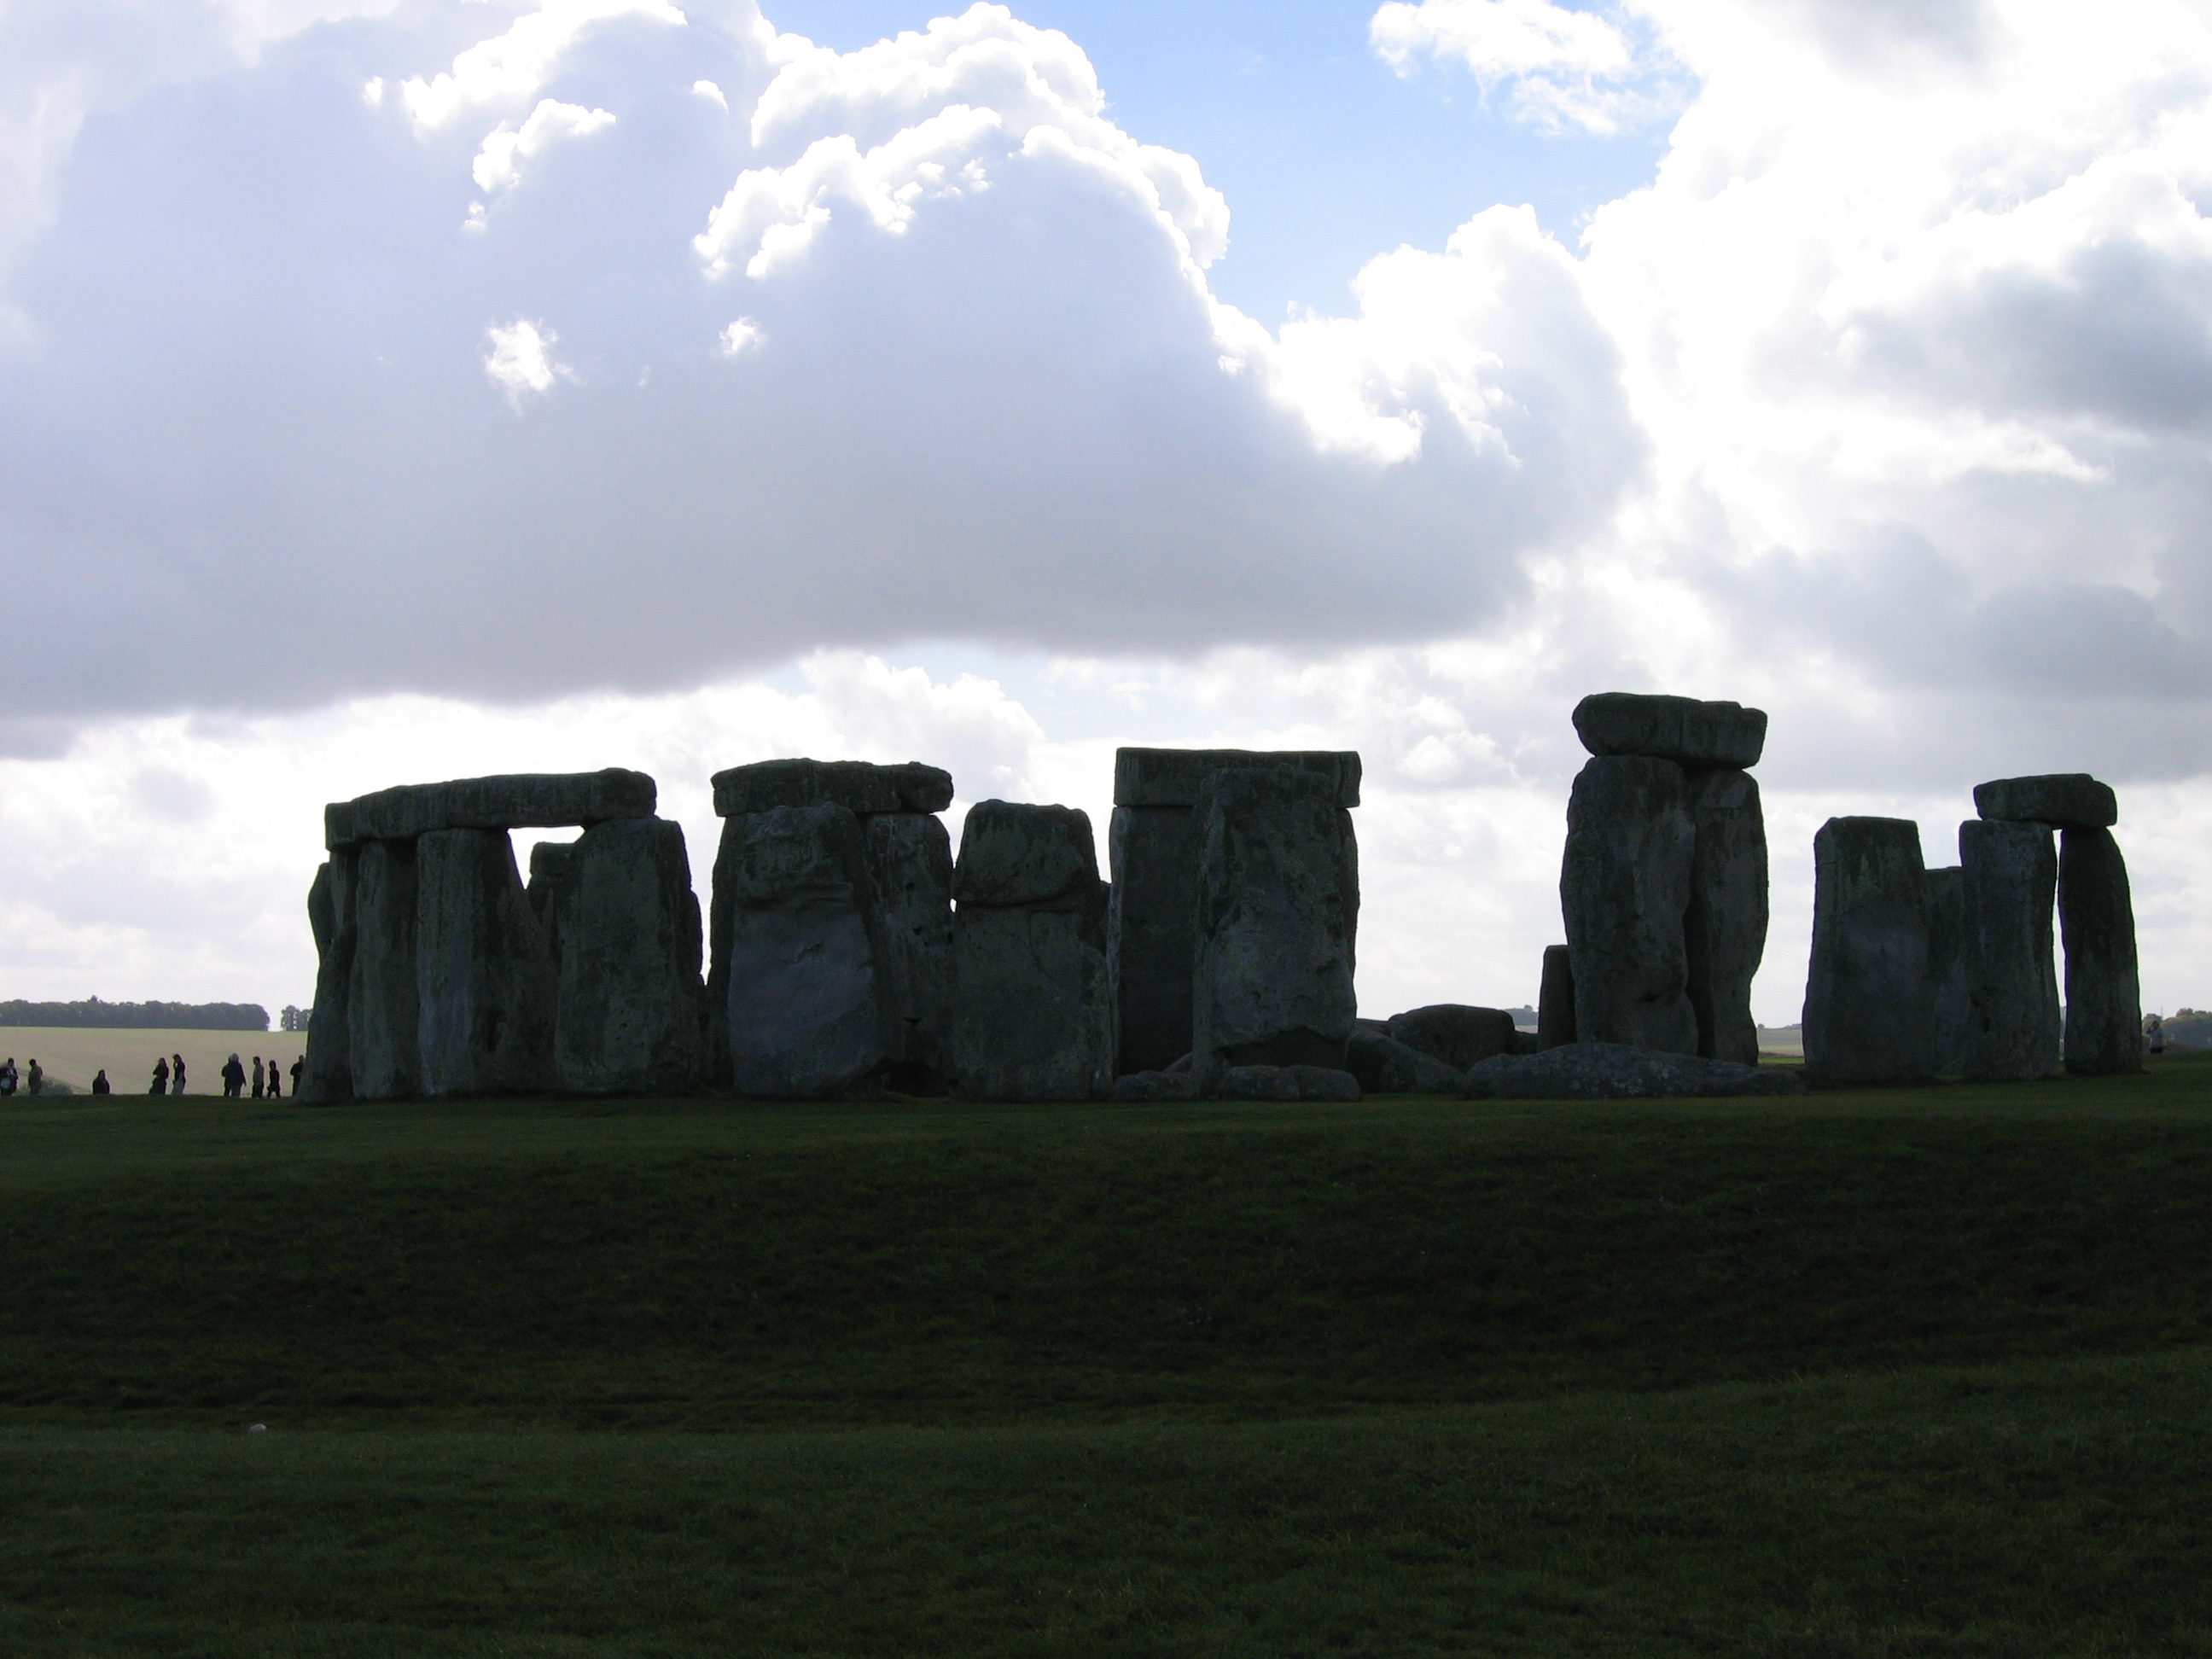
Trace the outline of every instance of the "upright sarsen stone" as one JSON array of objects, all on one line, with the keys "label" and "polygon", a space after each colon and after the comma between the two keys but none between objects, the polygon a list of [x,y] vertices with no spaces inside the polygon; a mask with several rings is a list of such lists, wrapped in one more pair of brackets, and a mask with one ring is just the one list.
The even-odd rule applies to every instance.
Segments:
[{"label": "upright sarsen stone", "polygon": [[1672,761],[1635,756],[1602,756],[1589,760],[1577,776],[1571,795],[1560,891],[1574,981],[1577,1037],[1582,1042],[1612,1042],[1694,1055],[1699,1048],[1698,1020],[1688,994],[1689,971],[1685,929],[1691,896],[1696,829],[1689,811],[1687,782],[1681,768]]},{"label": "upright sarsen stone", "polygon": [[2106,1075],[2142,1071],[2142,1037],[2136,934],[2129,880],[2122,854],[2109,829],[2069,827],[2061,832],[2057,902],[2065,952],[2064,1067],[2075,1075]]},{"label": "upright sarsen stone", "polygon": [[953,863],[949,836],[942,821],[932,813],[903,811],[870,816],[864,822],[866,856],[884,921],[891,977],[892,1025],[895,1039],[890,1082],[906,1093],[942,1093],[948,1074],[947,1047],[951,1008]]},{"label": "upright sarsen stone", "polygon": [[319,869],[311,888],[308,908],[311,928],[319,953],[319,967],[304,1066],[297,1094],[307,1103],[337,1103],[353,1098],[348,1012],[357,935],[355,907],[356,850],[349,848],[335,852]]},{"label": "upright sarsen stone", "polygon": [[[587,1094],[684,1093],[700,1086],[702,1070],[701,921],[681,826],[657,818],[610,821],[586,831],[559,864],[558,988],[552,1056],[558,1085],[566,1091]],[[533,887],[539,868],[533,856]]]},{"label": "upright sarsen stone", "polygon": [[1908,820],[1853,817],[1830,819],[1815,836],[1815,906],[1803,1026],[1806,1074],[1810,1080],[1830,1086],[1923,1080],[1935,1072],[1933,1000],[1923,892],[1924,876],[1917,824]]},{"label": "upright sarsen stone", "polygon": [[1966,973],[1969,1014],[1964,1071],[1968,1078],[1984,1082],[2051,1078],[2063,1069],[2060,1015],[2052,948],[2052,909],[2058,870],[2051,830],[2045,823],[1976,819],[1960,824],[1960,843],[1965,894]]},{"label": "upright sarsen stone", "polygon": [[1964,1073],[1970,1017],[1967,972],[1967,925],[1964,869],[1950,866],[1924,872],[1923,904],[1929,945],[1936,1071],[1954,1074]]},{"label": "upright sarsen stone", "polygon": [[1758,784],[1747,771],[1719,769],[1691,775],[1687,786],[1687,806],[1694,830],[1689,902],[1684,921],[1687,994],[1696,1019],[1698,1055],[1756,1066],[1759,1060],[1757,1025],[1750,1005],[1751,985],[1762,960],[1769,919],[1767,847]]},{"label": "upright sarsen stone", "polygon": [[431,1097],[465,1094],[542,1092],[551,1087],[556,968],[518,872],[508,834],[502,830],[456,829],[426,833],[416,842],[416,910],[415,960],[420,1091]]},{"label": "upright sarsen stone", "polygon": [[1079,809],[991,800],[976,804],[968,813],[954,877],[952,1070],[963,1097],[981,1102],[1104,1099],[1114,1081],[1114,1014],[1106,953],[1106,892],[1098,875],[1090,820]]},{"label": "upright sarsen stone", "polygon": [[414,1097],[422,1091],[417,1046],[418,1009],[415,956],[416,933],[416,860],[414,842],[378,841],[360,845],[356,857],[355,888],[356,943],[347,997],[348,1053],[354,1097],[371,1100]]},{"label": "upright sarsen stone", "polygon": [[1227,769],[1210,775],[1199,796],[1200,842],[1194,905],[1193,1066],[1206,1079],[1233,1066],[1308,1065],[1341,1070],[1356,1015],[1353,981],[1359,896],[1356,838],[1334,781],[1308,769],[1270,766]]},{"label": "upright sarsen stone", "polygon": [[1571,955],[1569,946],[1559,945],[1545,947],[1542,957],[1538,1012],[1537,1047],[1540,1052],[1577,1042]]}]

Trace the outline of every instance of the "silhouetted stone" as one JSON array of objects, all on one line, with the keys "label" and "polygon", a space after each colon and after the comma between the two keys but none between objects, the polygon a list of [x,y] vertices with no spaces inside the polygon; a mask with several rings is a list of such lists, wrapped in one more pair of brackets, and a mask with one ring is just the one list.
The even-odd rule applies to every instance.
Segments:
[{"label": "silhouetted stone", "polygon": [[2136,933],[2129,879],[2121,852],[2108,829],[2068,828],[2061,835],[2057,900],[2065,950],[2064,1065],[2077,1076],[2139,1073],[2144,1066]]},{"label": "silhouetted stone", "polygon": [[894,1050],[882,924],[859,820],[843,806],[823,803],[728,817],[714,877],[715,974],[708,994],[719,1001],[709,1030],[726,1044],[728,1084],[742,1095],[763,1098],[834,1099],[878,1094]]},{"label": "silhouetted stone", "polygon": [[1155,1069],[1190,1049],[1192,1023],[1192,969],[1194,950],[1192,927],[1199,825],[1194,811],[1183,806],[1116,806],[1111,821],[1109,854],[1113,880],[1109,915],[1109,955],[1115,968],[1118,997],[1117,1069],[1126,1073]]},{"label": "silhouetted stone", "polygon": [[1372,1030],[1363,1022],[1346,1040],[1346,1067],[1367,1094],[1424,1094],[1458,1096],[1464,1091],[1465,1070]]},{"label": "silhouetted stone", "polygon": [[1193,1053],[1202,1078],[1231,1066],[1310,1065],[1340,1070],[1356,1014],[1353,980],[1358,900],[1357,848],[1351,820],[1329,776],[1286,767],[1224,769],[1211,775],[1200,793],[1200,836],[1194,902]]},{"label": "silhouetted stone", "polygon": [[510,841],[504,830],[458,829],[428,832],[416,842],[417,1055],[421,1092],[433,1097],[465,1094],[542,1092],[551,1087],[556,968],[516,868]]},{"label": "silhouetted stone", "polygon": [[2112,788],[2087,774],[2047,775],[1993,781],[1976,786],[1973,794],[1977,812],[1984,820],[2040,823],[2060,828],[2103,829],[2112,827],[2118,820],[2116,797]]},{"label": "silhouetted stone", "polygon": [[2062,1070],[2062,1035],[2052,945],[2052,909],[2057,872],[2052,832],[2045,823],[1975,819],[1960,824],[1960,842],[1966,901],[1969,1018],[1964,1074],[1978,1081],[2006,1081],[2052,1077]]},{"label": "silhouetted stone", "polygon": [[1326,779],[1337,805],[1348,809],[1359,805],[1362,768],[1357,751],[1261,751],[1126,747],[1117,750],[1114,800],[1118,807],[1197,807],[1206,780],[1223,769],[1285,767]]},{"label": "silhouetted stone", "polygon": [[714,774],[714,811],[725,817],[785,807],[835,804],[860,817],[892,812],[942,812],[951,803],[954,788],[949,773],[919,763],[884,765],[856,761],[823,762],[804,758],[768,760]]},{"label": "silhouetted stone", "polygon": [[1537,1037],[1538,1051],[1572,1043],[1577,1040],[1573,975],[1570,946],[1560,945],[1545,947],[1542,956]]},{"label": "silhouetted stone", "polygon": [[586,826],[613,819],[649,817],[655,811],[658,788],[649,775],[620,768],[590,773],[499,775],[390,788],[325,807],[325,844],[332,849],[371,840],[404,841],[447,829],[503,830],[528,827]]},{"label": "silhouetted stone", "polygon": [[999,1101],[1086,1100],[1107,1097],[1114,1079],[1114,1013],[1105,947],[1106,888],[1099,882],[1088,815],[1065,806],[1021,805],[994,800],[979,803],[968,813],[954,877],[954,993],[951,1062],[960,1092],[969,1099]]},{"label": "silhouetted stone", "polygon": [[896,1039],[890,1079],[893,1086],[911,1094],[942,1093],[950,1075],[947,1057],[952,996],[952,857],[948,833],[940,819],[928,813],[906,811],[871,816],[863,823],[868,861],[878,890],[892,975],[893,1031]]},{"label": "silhouetted stone", "polygon": [[1515,1027],[1512,1013],[1497,1009],[1449,1004],[1429,1006],[1394,1015],[1389,1022],[1389,1033],[1396,1042],[1439,1060],[1456,1073],[1463,1074],[1473,1065],[1494,1054],[1512,1052]]},{"label": "silhouetted stone", "polygon": [[1932,991],[1936,1070],[1954,1074],[1964,1073],[1970,1015],[1967,981],[1965,872],[1961,867],[1951,866],[1925,871],[1923,893]]},{"label": "silhouetted stone", "polygon": [[578,842],[537,842],[531,849],[526,893],[532,908],[544,931],[548,951],[556,961],[559,961],[561,923],[568,896],[573,890],[573,869]]},{"label": "silhouetted stone", "polygon": [[1796,1073],[1619,1044],[1581,1042],[1527,1056],[1498,1055],[1470,1069],[1465,1091],[1470,1098],[1578,1099],[1796,1095],[1804,1092],[1804,1081]]},{"label": "silhouetted stone", "polygon": [[319,967],[304,1065],[295,1093],[306,1103],[337,1103],[353,1098],[348,1010],[357,936],[355,907],[356,851],[349,849],[335,852],[319,870],[309,895],[310,924],[319,953]]},{"label": "silhouetted stone", "polygon": [[1693,1054],[1698,1048],[1698,1023],[1688,995],[1685,921],[1689,904],[1695,836],[1684,770],[1672,761],[1630,756],[1594,757],[1578,774],[1571,794],[1560,895],[1571,958],[1577,1039],[1582,1042],[1613,1042]]},{"label": "silhouetted stone", "polygon": [[1211,1093],[1215,1099],[1352,1103],[1363,1097],[1358,1078],[1346,1070],[1302,1064],[1280,1066],[1255,1064],[1232,1066],[1221,1073]]},{"label": "silhouetted stone", "polygon": [[[560,1088],[587,1095],[684,1093],[698,1087],[702,1078],[701,918],[681,826],[656,817],[605,823],[586,831],[562,863],[557,996],[552,1056]],[[540,866],[533,855],[533,887]]]},{"label": "silhouetted stone", "polygon": [[1910,821],[1850,816],[1829,819],[1814,838],[1815,902],[1809,974],[1803,1016],[1804,1051],[1808,1079],[1824,1086],[1917,1081],[1935,1071],[1934,997],[1923,892],[1924,876],[1917,824]]},{"label": "silhouetted stone", "polygon": [[1577,705],[1571,718],[1578,737],[1594,757],[1629,756],[1671,761],[1689,767],[1749,768],[1760,759],[1767,722],[1765,713],[1730,702],[1708,702],[1677,696],[1614,692],[1587,696]]},{"label": "silhouetted stone", "polygon": [[347,1000],[349,1066],[354,1097],[372,1100],[414,1097],[422,1091],[417,1041],[416,845],[411,842],[372,842],[359,847],[356,864],[355,896],[356,939]]},{"label": "silhouetted stone", "polygon": [[1200,1095],[1198,1079],[1190,1072],[1175,1073],[1160,1070],[1149,1070],[1120,1076],[1113,1083],[1110,1097],[1119,1103],[1145,1103],[1196,1100]]},{"label": "silhouetted stone", "polygon": [[1696,1020],[1698,1054],[1755,1066],[1759,1056],[1757,1026],[1750,1005],[1751,985],[1761,963],[1768,926],[1768,858],[1759,793],[1756,781],[1740,769],[1723,768],[1692,775],[1688,781],[1687,806],[1695,833],[1688,906],[1684,922],[1687,994]]}]

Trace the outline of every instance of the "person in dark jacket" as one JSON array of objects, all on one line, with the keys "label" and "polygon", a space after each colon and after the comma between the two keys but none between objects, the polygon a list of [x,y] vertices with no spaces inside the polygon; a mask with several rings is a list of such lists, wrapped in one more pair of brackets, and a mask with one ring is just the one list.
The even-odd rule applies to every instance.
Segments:
[{"label": "person in dark jacket", "polygon": [[160,1096],[167,1094],[170,1079],[170,1067],[167,1059],[157,1056],[156,1065],[152,1074],[152,1084],[149,1091],[150,1095]]},{"label": "person in dark jacket", "polygon": [[173,1062],[171,1093],[175,1096],[182,1096],[185,1093],[186,1083],[186,1073],[185,1063],[181,1054],[173,1052],[171,1058]]},{"label": "person in dark jacket", "polygon": [[240,1097],[246,1080],[246,1072],[236,1053],[232,1053],[221,1071],[224,1097],[235,1098]]},{"label": "person in dark jacket", "polygon": [[272,1058],[268,1061],[266,1093],[268,1098],[277,1099],[283,1097],[282,1071],[278,1060]]},{"label": "person in dark jacket", "polygon": [[96,1095],[107,1095],[112,1093],[112,1087],[104,1069],[102,1068],[98,1071],[91,1086],[91,1092]]},{"label": "person in dark jacket", "polygon": [[45,1075],[43,1069],[34,1057],[29,1060],[27,1074],[28,1093],[35,1097],[43,1092]]},{"label": "person in dark jacket", "polygon": [[304,1066],[304,1054],[295,1060],[289,1070],[292,1085],[292,1097],[297,1100],[301,1078]]}]

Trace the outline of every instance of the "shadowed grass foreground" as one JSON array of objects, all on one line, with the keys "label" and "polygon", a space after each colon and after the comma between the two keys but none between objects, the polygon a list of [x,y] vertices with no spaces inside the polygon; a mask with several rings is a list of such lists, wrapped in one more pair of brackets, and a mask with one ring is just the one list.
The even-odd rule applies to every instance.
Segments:
[{"label": "shadowed grass foreground", "polygon": [[1714,1653],[1942,1655],[2212,1652],[2204,1560],[2212,1490],[2212,1064],[2172,1057],[2149,1079],[1707,1103],[761,1109],[712,1103],[286,1108],[70,1103],[0,1119],[0,1651],[73,1654]]}]

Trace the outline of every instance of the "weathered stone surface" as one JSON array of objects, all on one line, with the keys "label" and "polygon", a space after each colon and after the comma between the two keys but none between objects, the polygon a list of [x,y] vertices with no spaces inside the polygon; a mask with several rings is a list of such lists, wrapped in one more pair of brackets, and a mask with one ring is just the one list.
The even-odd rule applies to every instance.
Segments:
[{"label": "weathered stone surface", "polygon": [[416,840],[416,922],[415,956],[420,1091],[431,1097],[470,1094],[542,1092],[552,1087],[556,968],[518,872],[508,836],[501,830],[459,829],[429,832]]},{"label": "weathered stone surface", "polygon": [[2109,830],[2068,828],[2061,835],[2057,901],[2065,952],[2064,1065],[2077,1076],[2137,1073],[2144,1067],[2136,931],[2129,880],[2123,855]]},{"label": "weathered stone surface", "polygon": [[1825,1087],[1922,1080],[1935,1072],[1934,1000],[1923,894],[1924,875],[1917,825],[1910,821],[1850,816],[1830,819],[1815,836],[1815,908],[1802,1030],[1808,1080]]},{"label": "weathered stone surface", "polygon": [[1117,806],[1111,819],[1109,853],[1112,879],[1109,918],[1109,955],[1115,967],[1117,999],[1118,1069],[1125,1073],[1160,1068],[1190,1048],[1192,1025],[1193,916],[1199,830],[1195,811],[1181,806]]},{"label": "weathered stone surface", "polygon": [[297,1091],[298,1099],[306,1103],[336,1103],[353,1098],[348,1008],[357,935],[355,911],[356,851],[336,851],[319,870],[309,896],[310,924],[319,952],[319,967],[305,1061]]},{"label": "weathered stone surface", "polygon": [[886,765],[855,761],[824,762],[805,758],[787,758],[752,763],[714,774],[714,810],[719,816],[729,817],[783,807],[835,804],[861,817],[890,812],[941,812],[951,804],[954,789],[948,772],[917,762]]},{"label": "weathered stone surface", "polygon": [[1991,781],[1977,786],[1972,793],[1978,814],[1985,820],[2040,823],[2060,828],[2101,829],[2113,826],[2118,821],[2116,796],[2111,787],[2084,774],[2039,775]]},{"label": "weathered stone surface", "polygon": [[1924,872],[1923,897],[1932,991],[1936,1070],[1940,1073],[1955,1074],[1964,1073],[1969,1020],[1965,873],[1961,867],[1948,866]]},{"label": "weathered stone surface", "polygon": [[1572,1043],[1577,1040],[1571,951],[1566,945],[1546,946],[1542,957],[1539,1004],[1537,1044],[1539,1051]]},{"label": "weathered stone surface", "polygon": [[1109,1094],[1113,1076],[1113,1006],[1105,947],[1106,888],[1099,879],[1088,815],[1069,807],[988,801],[969,812],[953,878],[954,1003],[950,1058],[960,1091],[970,1099],[1043,1101],[1102,1098]]},{"label": "weathered stone surface", "polygon": [[498,775],[390,788],[325,807],[325,844],[332,849],[370,840],[409,840],[435,830],[460,828],[485,830],[584,825],[620,818],[650,817],[655,811],[658,788],[649,775],[620,768],[590,773]]},{"label": "weathered stone surface", "polygon": [[1359,1082],[1352,1073],[1340,1069],[1302,1064],[1280,1066],[1254,1064],[1230,1067],[1221,1073],[1212,1092],[1212,1097],[1226,1100],[1328,1102],[1350,1103],[1362,1099]]},{"label": "weathered stone surface", "polygon": [[973,806],[965,820],[953,888],[956,902],[995,908],[1059,906],[1081,910],[1100,906],[1102,920],[1105,896],[1098,875],[1095,846],[1087,814],[1075,808],[988,800]]},{"label": "weathered stone surface", "polygon": [[863,822],[866,853],[883,917],[891,975],[895,1050],[889,1082],[904,1093],[942,1094],[949,1079],[948,1050],[952,995],[952,857],[948,833],[938,817],[916,811],[872,816]]},{"label": "weathered stone surface", "polygon": [[1159,1070],[1148,1070],[1123,1075],[1115,1079],[1110,1097],[1115,1102],[1139,1103],[1195,1100],[1200,1097],[1198,1079],[1190,1072],[1175,1073]]},{"label": "weathered stone surface", "polygon": [[1677,696],[1613,692],[1587,696],[1577,706],[1571,718],[1578,737],[1594,757],[1627,756],[1672,761],[1687,767],[1749,768],[1760,759],[1767,723],[1766,713],[1731,702],[1708,702]]},{"label": "weathered stone surface", "polygon": [[720,999],[713,1028],[726,1043],[729,1085],[742,1095],[763,1098],[835,1099],[879,1093],[893,1053],[891,990],[884,967],[887,951],[859,820],[843,806],[824,803],[732,816],[726,820],[715,873],[715,975],[708,994]]},{"label": "weathered stone surface", "polygon": [[559,1087],[586,1094],[664,1094],[691,1091],[702,1082],[702,927],[682,828],[654,817],[604,823],[585,832],[567,861],[559,912],[559,975],[552,1057]]},{"label": "weathered stone surface", "polygon": [[1206,779],[1223,769],[1285,766],[1329,780],[1338,805],[1347,808],[1358,806],[1362,767],[1357,751],[1263,751],[1135,748],[1117,750],[1114,799],[1118,807],[1196,807]]},{"label": "weathered stone surface", "polygon": [[1455,1073],[1463,1074],[1473,1065],[1492,1055],[1512,1052],[1515,1027],[1512,1013],[1498,1009],[1447,1004],[1430,1006],[1393,1015],[1389,1023],[1389,1034],[1397,1042],[1441,1061]]},{"label": "weathered stone surface", "polygon": [[573,889],[573,873],[578,842],[538,842],[532,847],[526,895],[544,932],[548,950],[556,963],[559,959],[561,925],[568,898]]},{"label": "weathered stone surface", "polygon": [[2053,957],[2052,917],[2057,870],[2052,830],[2044,823],[1971,819],[1960,826],[1960,844],[1965,889],[1966,966],[1969,1016],[1964,1073],[1976,1081],[2008,1081],[2057,1076],[2063,1068],[2061,1023]]},{"label": "weathered stone surface", "polygon": [[415,955],[416,934],[416,858],[413,842],[371,842],[357,849],[355,885],[356,942],[347,1000],[349,1066],[354,1097],[371,1100],[414,1097],[422,1092],[417,1044],[418,1011]]},{"label": "weathered stone surface", "polygon": [[1463,1091],[1466,1068],[1456,1068],[1432,1054],[1421,1051],[1363,1025],[1356,1027],[1346,1042],[1346,1067],[1366,1094],[1425,1094],[1457,1096]]},{"label": "weathered stone surface", "polygon": [[1629,1098],[1794,1095],[1804,1092],[1805,1081],[1797,1073],[1619,1044],[1583,1042],[1522,1057],[1500,1055],[1477,1064],[1468,1073],[1465,1091],[1471,1098]]},{"label": "weathered stone surface", "polygon": [[1285,767],[1226,769],[1212,775],[1200,793],[1200,848],[1194,901],[1193,1046],[1195,1068],[1207,1078],[1226,1066],[1310,1065],[1340,1070],[1357,1012],[1353,984],[1358,901],[1357,846],[1350,817],[1328,776]]},{"label": "weathered stone surface", "polygon": [[1581,1042],[1613,1042],[1694,1054],[1698,1046],[1697,1019],[1689,998],[1685,921],[1689,905],[1696,830],[1688,811],[1686,775],[1674,761],[1615,755],[1592,758],[1578,774],[1571,794],[1560,891],[1574,981],[1577,1035]]},{"label": "weathered stone surface", "polygon": [[1688,998],[1696,1018],[1698,1054],[1751,1065],[1759,1063],[1757,1026],[1750,1005],[1751,985],[1761,963],[1769,921],[1767,848],[1759,787],[1749,773],[1733,767],[1692,774],[1688,780],[1687,805],[1695,832],[1688,906],[1684,924]]}]

